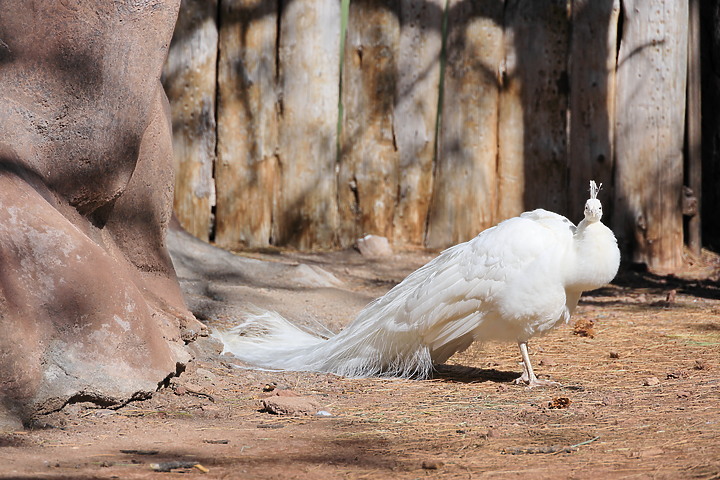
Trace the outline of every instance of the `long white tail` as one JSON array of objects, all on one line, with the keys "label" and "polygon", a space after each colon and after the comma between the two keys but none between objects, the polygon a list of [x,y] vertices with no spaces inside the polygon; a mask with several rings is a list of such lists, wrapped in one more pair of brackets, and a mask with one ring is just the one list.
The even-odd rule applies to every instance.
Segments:
[{"label": "long white tail", "polygon": [[470,261],[462,259],[469,247],[465,244],[461,244],[445,251],[438,257],[414,272],[389,292],[365,307],[349,325],[338,334],[325,339],[301,329],[274,312],[249,313],[240,325],[228,331],[214,334],[224,342],[225,349],[247,363],[263,368],[285,370],[328,372],[350,377],[381,376],[425,378],[430,376],[434,363],[441,363],[458,351],[464,350],[476,337],[475,329],[480,325],[480,300],[466,298],[470,288],[463,270]]},{"label": "long white tail", "polygon": [[420,344],[417,334],[410,329],[402,332],[378,318],[361,314],[354,322],[338,334],[326,339],[303,330],[275,312],[266,311],[248,314],[240,324],[227,331],[217,331],[213,334],[224,343],[224,352],[229,352],[248,364],[268,369],[325,372],[351,377],[381,376],[427,378],[432,370],[432,362],[428,347]]},{"label": "long white tail", "polygon": [[[226,350],[245,362],[263,368],[285,370],[327,372],[349,377],[379,376],[413,378],[428,378],[432,371],[434,361],[443,361],[458,349],[454,344],[440,353],[431,351],[432,344],[421,322],[408,321],[406,304],[416,292],[416,287],[425,280],[437,259],[413,273],[384,296],[367,305],[348,326],[338,334],[325,339],[301,329],[275,312],[257,312],[248,314],[240,325],[228,331],[214,334],[223,341]],[[463,339],[462,349],[469,343]],[[440,336],[443,329],[437,329]]]}]

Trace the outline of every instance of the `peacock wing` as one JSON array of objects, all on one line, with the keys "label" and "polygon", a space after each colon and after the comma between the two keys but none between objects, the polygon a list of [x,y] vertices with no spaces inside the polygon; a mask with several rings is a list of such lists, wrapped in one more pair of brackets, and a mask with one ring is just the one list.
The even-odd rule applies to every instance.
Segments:
[{"label": "peacock wing", "polygon": [[408,284],[404,286],[407,291],[403,306],[396,317],[397,322],[415,326],[422,337],[425,344],[430,346],[434,361],[443,361],[456,352],[467,348],[474,339],[473,332],[481,323],[490,319],[497,320],[503,316],[505,309],[501,303],[507,299],[508,291],[539,258],[547,258],[563,248],[572,241],[572,229],[574,225],[562,216],[542,210],[537,210],[519,217],[513,218],[485,231],[471,240],[448,249],[435,259],[406,279]]}]

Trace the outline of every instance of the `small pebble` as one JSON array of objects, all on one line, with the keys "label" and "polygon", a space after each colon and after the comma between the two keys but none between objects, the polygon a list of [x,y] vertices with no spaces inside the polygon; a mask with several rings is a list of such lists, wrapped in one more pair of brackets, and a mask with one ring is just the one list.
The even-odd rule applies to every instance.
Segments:
[{"label": "small pebble", "polygon": [[371,235],[366,235],[366,236],[357,240],[357,247],[362,256],[370,258],[378,258],[391,256],[393,253],[392,247],[391,247],[387,238],[381,236]]},{"label": "small pebble", "polygon": [[423,461],[422,466],[423,469],[430,470],[437,470],[444,466],[444,463],[440,461]]},{"label": "small pebble", "polygon": [[196,468],[206,473],[208,470],[197,462],[195,461],[167,461],[169,462],[152,463],[149,465],[152,470],[159,472],[170,472],[175,469],[187,469]]}]

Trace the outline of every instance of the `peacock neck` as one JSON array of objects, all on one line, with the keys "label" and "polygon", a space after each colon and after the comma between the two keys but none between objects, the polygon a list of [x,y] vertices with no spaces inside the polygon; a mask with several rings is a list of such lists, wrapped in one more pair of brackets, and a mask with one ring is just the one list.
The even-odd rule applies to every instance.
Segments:
[{"label": "peacock neck", "polygon": [[574,237],[574,262],[570,262],[566,288],[577,291],[590,291],[601,287],[611,281],[617,272],[619,264],[619,253],[616,240],[612,231],[599,221],[589,221],[585,218],[577,227]]}]

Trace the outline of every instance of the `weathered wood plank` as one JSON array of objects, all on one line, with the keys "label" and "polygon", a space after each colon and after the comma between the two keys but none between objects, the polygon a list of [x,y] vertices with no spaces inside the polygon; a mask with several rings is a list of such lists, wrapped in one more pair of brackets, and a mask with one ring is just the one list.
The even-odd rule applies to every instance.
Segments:
[{"label": "weathered wood plank", "polygon": [[702,152],[704,160],[702,172],[703,180],[701,215],[707,220],[702,224],[703,236],[715,252],[720,248],[720,221],[715,221],[720,210],[720,0],[701,1],[701,19],[703,36],[701,44],[702,50],[702,75],[703,79],[702,102]]},{"label": "weathered wood plank", "polygon": [[618,60],[616,109],[616,202],[615,231],[624,252],[633,251],[631,261],[645,264],[654,271],[671,271],[682,264],[683,228],[681,201],[683,178],[683,143],[686,83],[687,33],[688,3],[669,0],[623,0],[624,25]]},{"label": "weathered wood plank", "polygon": [[[582,220],[585,201],[588,197],[588,182],[593,179],[603,185],[601,198],[612,200],[614,154],[613,145],[615,109],[615,72],[617,49],[617,28],[620,9],[620,0],[572,0],[572,35],[570,57],[570,130],[568,168],[568,207],[570,219],[576,222]],[[604,201],[604,215],[606,223],[613,216],[613,201]]]},{"label": "weathered wood plank", "polygon": [[701,49],[700,0],[689,0],[688,42],[687,117],[687,184],[692,191],[696,204],[696,212],[689,216],[687,227],[687,244],[690,251],[696,256],[700,256],[702,247],[702,224],[701,220],[702,200],[702,104]]},{"label": "weathered wood plank", "polygon": [[[497,187],[498,195],[497,222],[520,214],[525,208],[523,193],[525,188],[524,153],[524,123],[522,97],[523,81],[521,76],[522,66],[518,66],[518,56],[515,40],[516,34],[513,29],[504,28],[504,36],[503,40],[504,52],[499,74],[501,86],[498,103],[498,183]],[[507,13],[503,19],[503,26],[506,21]]]},{"label": "weathered wood plank", "polygon": [[278,170],[277,164],[278,130],[276,80],[277,0],[221,0],[218,73],[218,157],[215,174],[217,189],[216,230],[215,242],[227,248],[260,247],[270,244],[272,235],[273,205],[275,200]]},{"label": "weathered wood plank", "polygon": [[442,22],[446,0],[400,0],[400,30],[397,80],[395,94],[395,110],[393,125],[399,158],[399,170],[400,174],[395,212],[393,241],[395,245],[423,245],[433,182],[433,165],[434,161],[440,75],[440,58],[442,46]]},{"label": "weathered wood plank", "polygon": [[443,100],[432,201],[429,215],[426,245],[432,248],[441,248],[470,239],[494,223],[497,206],[497,166],[499,81],[498,73],[503,53],[502,14],[503,2],[483,2],[473,3],[459,0],[449,2]]},{"label": "weathered wood plank", "polygon": [[217,5],[216,0],[183,0],[163,75],[163,83],[170,102],[173,128],[173,145],[176,177],[175,184],[174,209],[179,221],[190,233],[204,240],[208,240],[211,229],[211,211],[215,201],[213,174],[216,142],[215,115],[217,41],[216,13]]},{"label": "weathered wood plank", "polygon": [[335,170],[337,154],[337,135],[339,84],[339,45],[341,10],[339,0],[294,0],[284,4],[280,22],[279,53],[280,70],[279,83],[281,99],[279,141],[279,158],[281,173],[279,188],[280,197],[277,202],[274,217],[276,224],[276,240],[278,244],[304,249],[330,248],[336,245],[337,213],[337,191]]},{"label": "weathered wood plank", "polygon": [[505,58],[503,90],[500,101],[499,196],[499,220],[516,215],[524,210],[541,207],[560,213],[565,213],[567,204],[567,127],[568,75],[567,68],[569,33],[569,8],[567,0],[509,0],[505,12]]},{"label": "weathered wood plank", "polygon": [[350,245],[362,234],[374,234],[391,238],[398,183],[398,156],[393,128],[399,35],[398,2],[378,0],[355,0],[350,3],[344,59],[342,94],[343,110],[340,159],[338,177],[339,240],[341,247]]}]

